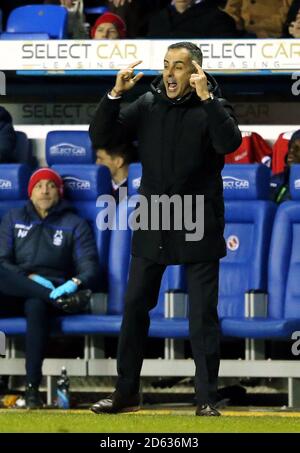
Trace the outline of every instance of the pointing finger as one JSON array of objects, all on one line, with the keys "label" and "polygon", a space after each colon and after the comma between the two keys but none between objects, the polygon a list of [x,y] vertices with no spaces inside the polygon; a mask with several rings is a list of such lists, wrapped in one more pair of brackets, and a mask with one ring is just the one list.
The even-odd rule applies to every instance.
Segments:
[{"label": "pointing finger", "polygon": [[132,78],[132,82],[133,80],[135,84],[137,82],[143,77],[144,73],[143,72],[139,72],[136,76]]},{"label": "pointing finger", "polygon": [[203,74],[204,71],[203,70],[199,64],[194,60],[192,60],[192,64],[194,65],[197,70],[197,71],[199,74]]},{"label": "pointing finger", "polygon": [[127,69],[134,68],[141,63],[142,63],[142,60],[137,60],[139,61],[135,61],[135,62],[130,64],[127,68]]}]

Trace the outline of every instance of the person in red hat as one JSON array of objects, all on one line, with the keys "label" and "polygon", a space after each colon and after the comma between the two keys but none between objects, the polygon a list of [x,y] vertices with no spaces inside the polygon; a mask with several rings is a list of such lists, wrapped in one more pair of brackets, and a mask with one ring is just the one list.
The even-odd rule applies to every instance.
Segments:
[{"label": "person in red hat", "polygon": [[72,207],[63,197],[63,181],[59,174],[49,168],[41,168],[32,174],[28,186],[29,201],[24,207],[11,209],[3,218],[0,227],[0,317],[7,317],[25,315],[27,320],[26,343],[26,371],[27,385],[25,395],[26,404],[28,408],[42,407],[42,401],[39,394],[39,386],[42,376],[42,364],[49,331],[51,317],[59,315],[63,312],[74,313],[86,310],[91,294],[90,290],[96,285],[98,274],[98,259],[95,242],[90,228],[86,221],[76,215]]},{"label": "person in red hat", "polygon": [[91,38],[96,39],[122,39],[126,38],[126,25],[121,17],[113,13],[107,12],[97,18],[91,30]]}]

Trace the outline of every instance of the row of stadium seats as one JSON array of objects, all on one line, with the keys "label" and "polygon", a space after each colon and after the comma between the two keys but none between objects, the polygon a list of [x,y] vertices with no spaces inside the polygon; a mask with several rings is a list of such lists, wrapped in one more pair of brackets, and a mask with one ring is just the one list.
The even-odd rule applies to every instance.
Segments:
[{"label": "row of stadium seats", "polygon": [[[223,172],[225,208],[227,256],[221,260],[219,310],[222,332],[226,336],[245,338],[290,338],[293,331],[300,329],[300,287],[298,275],[300,257],[299,253],[300,189],[300,166],[293,166],[291,172],[291,189],[292,200],[281,204],[278,208],[269,199],[269,185],[270,171],[265,165],[226,165]],[[102,289],[107,283],[108,303],[106,313],[61,317],[55,321],[52,331],[65,334],[95,335],[119,335],[130,257],[131,230],[119,228],[102,230],[104,205],[99,203],[99,195],[110,194],[110,175],[105,167],[93,165],[53,165],[54,169],[62,175],[66,184],[66,195],[76,207],[80,215],[88,220],[94,229],[102,278]],[[151,314],[150,336],[161,338],[188,338],[187,308],[183,305],[181,316],[174,314],[166,318],[165,300],[172,302],[172,295],[186,292],[184,266],[169,266],[163,278],[158,304]],[[25,165],[2,165],[0,169],[0,217],[9,207],[23,205],[26,200],[25,192],[30,173]],[[25,319],[0,319],[0,329],[8,335],[24,334],[26,327]],[[131,164],[129,174],[128,196],[136,195],[141,177],[141,164]],[[114,221],[127,220],[134,208],[124,199],[118,204]],[[264,294],[268,294],[267,306],[265,298]]]},{"label": "row of stadium seats", "polygon": [[[225,157],[225,164],[238,164],[263,163],[270,167],[272,162],[272,172],[275,174],[283,171],[285,164],[284,160],[288,149],[288,143],[294,131],[282,132],[275,141],[272,148],[258,133],[244,131],[242,143],[238,149]],[[47,164],[50,166],[56,164],[93,164],[95,161],[95,154],[87,131],[55,130],[48,132],[46,139],[45,153]],[[27,163],[32,166],[33,162],[32,150],[28,138],[24,132],[17,132],[17,161],[23,163]]]}]

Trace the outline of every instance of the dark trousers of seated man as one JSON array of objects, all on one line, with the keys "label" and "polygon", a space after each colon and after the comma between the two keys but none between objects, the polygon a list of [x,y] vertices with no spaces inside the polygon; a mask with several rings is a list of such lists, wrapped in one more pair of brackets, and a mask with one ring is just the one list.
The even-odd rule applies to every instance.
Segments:
[{"label": "dark trousers of seated man", "polygon": [[[216,403],[218,374],[220,358],[219,347],[220,335],[217,309],[218,291],[219,261],[185,264],[187,278],[189,301],[189,320],[190,338],[193,356],[196,365],[195,382],[196,396],[198,404]],[[117,359],[118,373],[117,390],[124,395],[131,395],[139,392],[139,380],[144,354],[144,349],[149,327],[149,312],[157,303],[161,279],[166,266],[154,262],[144,258],[132,257],[129,278],[125,300],[125,307],[118,347]]]},{"label": "dark trousers of seated man", "polygon": [[42,375],[41,373],[43,360],[49,332],[49,326],[52,316],[62,315],[62,311],[53,307],[50,303],[49,295],[51,291],[23,275],[5,269],[0,266],[0,318],[23,316],[25,315],[27,322],[25,353],[26,357],[26,376],[27,382],[35,386],[39,386]]}]

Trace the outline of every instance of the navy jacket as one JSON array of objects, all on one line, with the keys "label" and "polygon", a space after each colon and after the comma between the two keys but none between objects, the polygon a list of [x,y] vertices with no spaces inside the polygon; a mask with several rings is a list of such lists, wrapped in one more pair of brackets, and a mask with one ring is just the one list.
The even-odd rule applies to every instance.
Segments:
[{"label": "navy jacket", "polygon": [[73,277],[79,278],[82,282],[84,287],[92,287],[96,282],[98,274],[98,261],[94,239],[90,228],[87,222],[74,213],[72,207],[65,201],[60,201],[49,213],[45,219],[41,219],[36,212],[30,200],[23,208],[16,208],[11,210],[3,217],[0,227],[0,262],[5,268],[20,272],[26,275],[35,273],[49,279],[57,285]]},{"label": "navy jacket", "polygon": [[15,161],[16,134],[13,127],[11,115],[9,113],[5,108],[0,106],[0,163],[11,163]]}]

